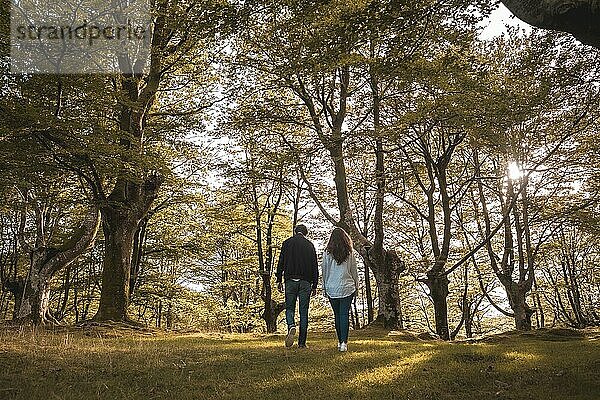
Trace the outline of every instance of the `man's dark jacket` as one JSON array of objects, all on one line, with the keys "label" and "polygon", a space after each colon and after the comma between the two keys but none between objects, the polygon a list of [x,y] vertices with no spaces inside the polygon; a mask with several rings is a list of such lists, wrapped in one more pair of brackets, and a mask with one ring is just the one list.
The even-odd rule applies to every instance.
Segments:
[{"label": "man's dark jacket", "polygon": [[300,233],[297,234],[283,242],[277,267],[276,277],[278,283],[282,281],[282,273],[286,282],[291,279],[299,279],[307,281],[311,283],[314,290],[317,286],[319,275],[316,252],[313,244]]}]

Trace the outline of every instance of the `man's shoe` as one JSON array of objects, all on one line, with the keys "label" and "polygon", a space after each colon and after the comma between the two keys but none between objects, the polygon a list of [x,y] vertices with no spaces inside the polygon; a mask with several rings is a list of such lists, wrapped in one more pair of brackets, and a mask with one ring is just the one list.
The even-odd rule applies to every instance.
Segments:
[{"label": "man's shoe", "polygon": [[347,344],[345,343],[341,343],[339,349],[340,352],[346,352],[347,350]]},{"label": "man's shoe", "polygon": [[301,349],[308,349],[307,345],[305,344],[300,345],[299,343],[298,348]]},{"label": "man's shoe", "polygon": [[293,326],[289,328],[287,335],[285,339],[285,347],[290,348],[288,347],[292,347],[295,339],[296,330],[295,326]]}]

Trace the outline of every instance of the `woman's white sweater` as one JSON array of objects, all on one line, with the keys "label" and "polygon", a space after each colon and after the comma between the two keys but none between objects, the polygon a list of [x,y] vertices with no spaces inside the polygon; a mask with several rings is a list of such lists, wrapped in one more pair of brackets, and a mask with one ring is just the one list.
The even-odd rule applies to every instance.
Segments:
[{"label": "woman's white sweater", "polygon": [[359,281],[357,269],[357,263],[354,254],[351,252],[345,261],[338,265],[337,261],[326,250],[323,254],[321,265],[323,281],[323,289],[325,296],[332,298],[341,298],[346,297],[358,290],[359,285]]}]

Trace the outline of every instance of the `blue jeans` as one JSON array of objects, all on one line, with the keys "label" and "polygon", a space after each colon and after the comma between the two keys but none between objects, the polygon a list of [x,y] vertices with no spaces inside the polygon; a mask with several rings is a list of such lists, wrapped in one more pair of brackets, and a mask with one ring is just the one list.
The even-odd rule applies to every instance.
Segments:
[{"label": "blue jeans", "polygon": [[329,300],[333,310],[335,318],[335,327],[338,340],[339,343],[347,343],[348,339],[349,325],[349,314],[352,301],[355,293],[353,293],[347,297],[341,298],[329,298]]},{"label": "blue jeans", "polygon": [[299,332],[298,345],[302,346],[306,344],[307,331],[308,325],[308,313],[311,290],[312,290],[311,283],[303,280],[297,281],[289,280],[285,282],[286,321],[288,326],[288,329],[295,325],[295,318],[296,300],[299,299],[299,305],[300,327]]}]

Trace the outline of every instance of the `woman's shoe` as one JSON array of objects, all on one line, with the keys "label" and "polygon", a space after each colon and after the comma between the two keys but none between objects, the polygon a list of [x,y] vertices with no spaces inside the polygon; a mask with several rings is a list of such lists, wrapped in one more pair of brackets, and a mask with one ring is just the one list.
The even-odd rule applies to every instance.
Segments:
[{"label": "woman's shoe", "polygon": [[345,343],[341,343],[339,349],[340,352],[346,352],[347,350],[347,344]]},{"label": "woman's shoe", "polygon": [[338,351],[339,351],[342,343],[338,343],[337,346]]}]

